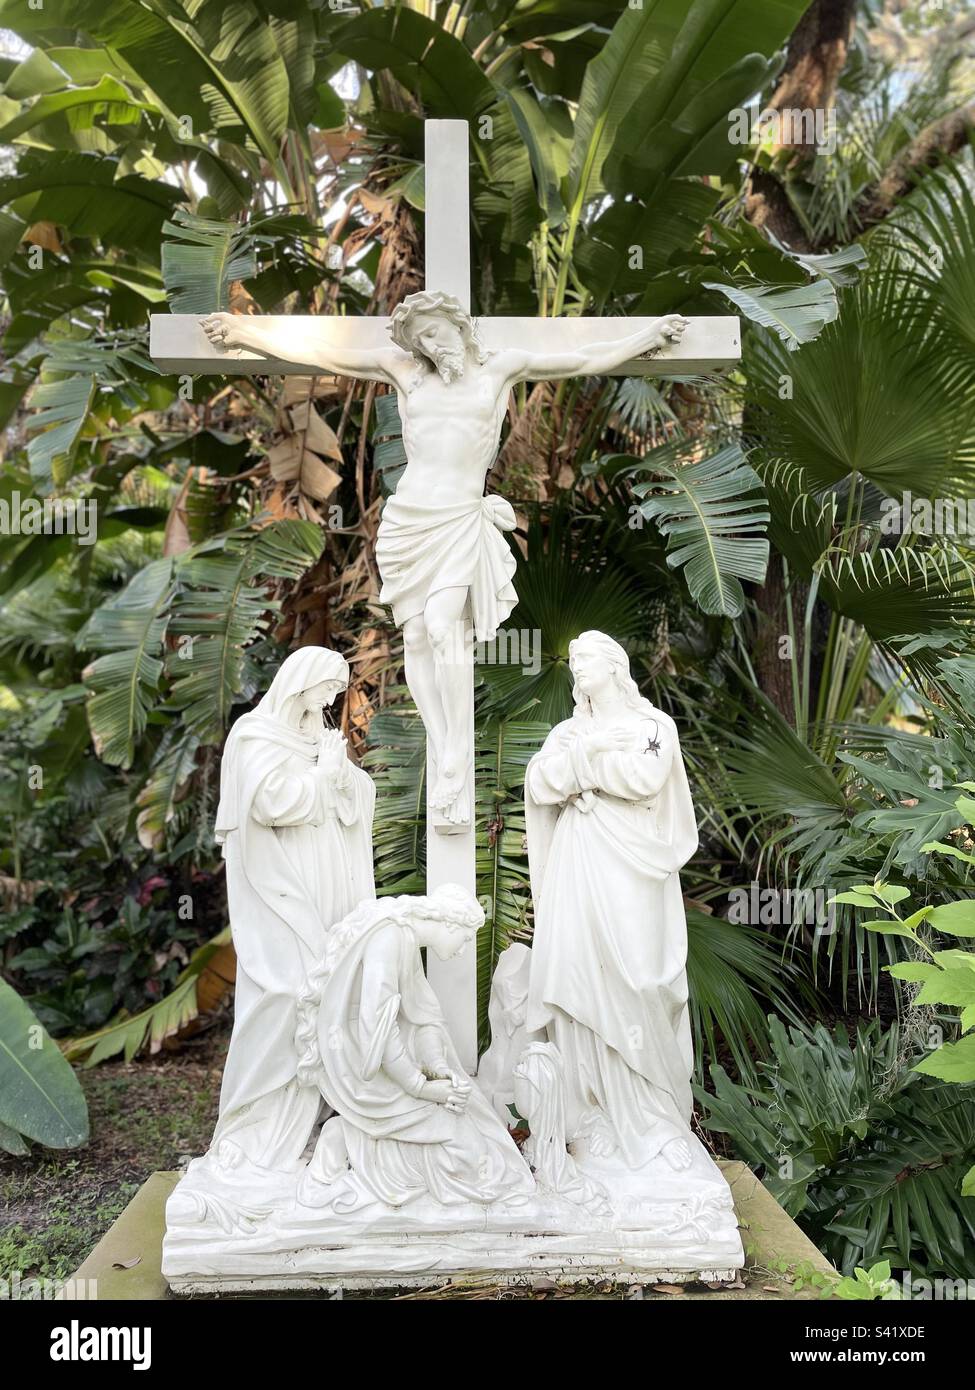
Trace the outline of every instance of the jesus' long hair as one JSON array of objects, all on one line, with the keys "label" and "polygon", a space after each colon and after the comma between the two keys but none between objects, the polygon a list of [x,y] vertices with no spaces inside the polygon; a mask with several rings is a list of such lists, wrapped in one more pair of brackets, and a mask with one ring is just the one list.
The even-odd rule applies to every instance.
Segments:
[{"label": "jesus' long hair", "polygon": [[460,330],[465,348],[479,365],[485,363],[491,354],[479,338],[476,325],[456,297],[444,292],[420,291],[405,297],[391,315],[389,332],[394,344],[427,366],[434,367],[427,356],[413,341],[415,318],[429,314],[439,314]]}]

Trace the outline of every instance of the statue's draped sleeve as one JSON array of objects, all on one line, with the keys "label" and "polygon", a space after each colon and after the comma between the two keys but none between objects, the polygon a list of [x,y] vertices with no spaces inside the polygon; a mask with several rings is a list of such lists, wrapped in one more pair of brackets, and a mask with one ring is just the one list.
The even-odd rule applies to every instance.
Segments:
[{"label": "statue's draped sleeve", "polygon": [[271,769],[257,787],[251,805],[251,814],[259,823],[271,827],[295,826],[304,824],[321,825],[330,814],[348,826],[363,812],[357,800],[352,764],[346,758],[331,777],[325,778],[318,771],[315,763],[305,771],[300,772]]},{"label": "statue's draped sleeve", "polygon": [[642,801],[657,795],[666,784],[672,769],[676,739],[666,727],[658,725],[655,750],[646,746],[588,754],[582,738],[561,734],[557,739],[550,735],[539,755],[531,761],[526,782],[529,793],[538,804],[558,804],[587,791],[595,790],[626,800]]},{"label": "statue's draped sleeve", "polygon": [[409,1095],[417,1095],[425,1078],[410,1056],[399,1026],[401,999],[399,987],[399,933],[397,927],[387,926],[373,938],[370,949],[363,954],[361,985],[358,1013],[358,1025],[363,1079],[372,1080],[381,1069]]}]

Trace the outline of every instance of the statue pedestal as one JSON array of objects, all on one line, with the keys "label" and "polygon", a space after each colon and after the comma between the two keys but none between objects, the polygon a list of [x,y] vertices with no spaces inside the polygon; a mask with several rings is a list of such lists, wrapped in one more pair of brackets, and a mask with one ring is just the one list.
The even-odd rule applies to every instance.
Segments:
[{"label": "statue pedestal", "polygon": [[365,1198],[351,1210],[335,1210],[358,1196],[346,1184],[330,1206],[309,1205],[294,1178],[236,1169],[220,1174],[207,1160],[193,1164],[168,1201],[162,1271],[173,1291],[181,1294],[330,1288],[417,1287],[479,1274],[516,1285],[543,1276],[574,1281],[611,1280],[633,1284],[730,1281],[745,1262],[730,1190],[723,1175],[695,1139],[691,1169],[675,1173],[661,1157],[611,1186],[612,1213],[596,1215],[544,1189],[528,1198],[485,1206],[471,1203],[445,1206],[423,1197],[396,1209]]}]

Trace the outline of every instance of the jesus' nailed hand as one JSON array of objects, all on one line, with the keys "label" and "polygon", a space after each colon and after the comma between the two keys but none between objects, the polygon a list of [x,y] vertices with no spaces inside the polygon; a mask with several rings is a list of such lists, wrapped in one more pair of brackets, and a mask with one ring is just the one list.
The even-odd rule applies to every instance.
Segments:
[{"label": "jesus' nailed hand", "polygon": [[468,784],[471,685],[467,665],[455,655],[466,647],[456,639],[469,615],[477,641],[491,642],[518,599],[512,584],[516,561],[501,531],[515,528],[513,509],[502,497],[484,496],[485,478],[496,457],[510,390],[517,382],[606,373],[635,357],[653,353],[680,342],[688,321],[677,314],[663,316],[629,337],[565,352],[535,353],[513,346],[489,352],[479,340],[475,325],[456,297],[429,291],[408,295],[390,317],[391,345],[375,349],[336,347],[334,326],[327,334],[313,317],[271,326],[261,319],[218,312],[201,320],[211,344],[229,351],[241,349],[320,368],[321,372],[388,383],[397,393],[407,464],[394,496],[385,503],[375,552],[383,584],[380,599],[392,607],[394,619],[404,632],[407,682],[426,729],[435,771],[429,802],[445,823],[460,829],[471,822],[471,790]]}]

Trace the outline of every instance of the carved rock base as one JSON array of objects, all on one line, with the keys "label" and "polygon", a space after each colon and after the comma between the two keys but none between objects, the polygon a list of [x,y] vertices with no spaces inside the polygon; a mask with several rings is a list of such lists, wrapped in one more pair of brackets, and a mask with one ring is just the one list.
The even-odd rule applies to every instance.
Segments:
[{"label": "carved rock base", "polygon": [[162,1270],[174,1292],[182,1294],[268,1290],[429,1286],[461,1277],[488,1276],[499,1282],[520,1283],[542,1276],[579,1281],[608,1279],[637,1283],[731,1280],[745,1262],[728,1184],[700,1145],[693,1140],[693,1168],[676,1173],[659,1157],[637,1174],[613,1174],[606,1162],[589,1170],[609,1188],[613,1213],[597,1215],[540,1188],[534,1197],[515,1202],[443,1206],[424,1198],[395,1209],[373,1201],[345,1213],[302,1203],[297,1179],[256,1170],[217,1170],[207,1159],[194,1164],[169,1198]]}]

